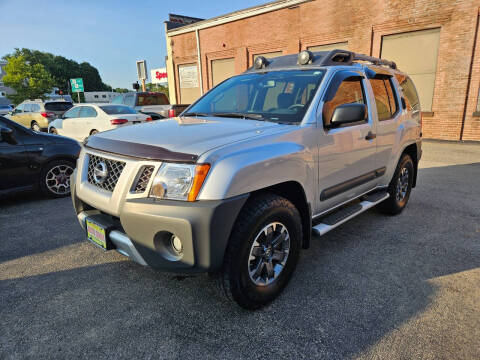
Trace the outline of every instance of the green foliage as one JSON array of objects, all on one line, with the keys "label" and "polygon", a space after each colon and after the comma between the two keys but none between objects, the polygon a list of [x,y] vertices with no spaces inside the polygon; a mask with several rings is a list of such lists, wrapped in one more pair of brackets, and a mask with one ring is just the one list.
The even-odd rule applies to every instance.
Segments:
[{"label": "green foliage", "polygon": [[[83,80],[85,91],[112,91],[111,87],[103,83],[98,71],[95,67],[86,62],[78,63],[76,61],[68,59],[62,56],[58,56],[48,53],[24,48],[20,49],[17,48],[13,53],[4,57],[7,61],[8,58],[21,56],[32,65],[41,64],[54,80],[54,85],[66,93],[71,91],[69,80],[73,78],[82,78]],[[50,88],[48,92],[52,90]]]},{"label": "green foliage", "polygon": [[116,88],[112,90],[117,93],[126,93],[132,91],[125,88]]},{"label": "green foliage", "polygon": [[54,85],[54,80],[42,64],[36,63],[28,63],[25,57],[21,55],[16,56],[10,56],[6,58],[7,62],[5,69],[6,74],[3,78],[3,81],[6,86],[12,88],[17,92],[13,95],[8,95],[8,98],[13,101],[14,104],[18,104],[26,99],[30,99],[45,98],[44,93],[49,93]]},{"label": "green foliage", "polygon": [[169,99],[169,91],[168,87],[163,86],[158,84],[147,83],[146,86],[146,91],[159,92],[166,94]]}]

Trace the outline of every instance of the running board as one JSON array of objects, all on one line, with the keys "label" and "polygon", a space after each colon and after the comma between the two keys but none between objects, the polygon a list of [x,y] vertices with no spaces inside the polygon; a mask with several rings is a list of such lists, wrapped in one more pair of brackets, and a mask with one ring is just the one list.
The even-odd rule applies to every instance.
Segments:
[{"label": "running board", "polygon": [[385,191],[381,191],[370,194],[363,198],[364,200],[359,203],[356,203],[343,208],[323,218],[319,224],[314,226],[313,230],[317,235],[321,236],[332,230],[338,226],[373,207],[383,201],[389,198],[389,193]]}]

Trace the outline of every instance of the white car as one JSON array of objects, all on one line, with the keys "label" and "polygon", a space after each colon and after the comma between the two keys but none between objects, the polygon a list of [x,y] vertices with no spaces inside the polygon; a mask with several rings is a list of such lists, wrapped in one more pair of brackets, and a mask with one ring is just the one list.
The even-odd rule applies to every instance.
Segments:
[{"label": "white car", "polygon": [[63,114],[63,116],[51,122],[48,127],[48,132],[73,138],[79,141],[82,141],[89,136],[100,132],[116,128],[120,126],[131,125],[145,122],[153,120],[150,116],[139,113],[129,107],[124,105],[108,104],[82,104],[73,107]]}]

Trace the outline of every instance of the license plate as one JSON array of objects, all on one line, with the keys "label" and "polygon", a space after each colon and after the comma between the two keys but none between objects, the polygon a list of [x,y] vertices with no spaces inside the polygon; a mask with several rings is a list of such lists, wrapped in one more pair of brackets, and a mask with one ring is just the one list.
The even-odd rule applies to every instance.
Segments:
[{"label": "license plate", "polygon": [[107,250],[107,242],[106,229],[94,222],[93,222],[87,218],[86,221],[86,225],[87,239],[96,245],[100,247],[105,250]]}]

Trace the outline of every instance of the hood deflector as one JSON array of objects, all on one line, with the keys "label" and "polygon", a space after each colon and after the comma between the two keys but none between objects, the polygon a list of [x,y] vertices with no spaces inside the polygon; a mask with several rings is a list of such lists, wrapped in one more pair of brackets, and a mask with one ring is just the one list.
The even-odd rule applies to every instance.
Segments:
[{"label": "hood deflector", "polygon": [[85,147],[93,149],[131,157],[153,160],[157,160],[171,162],[196,163],[198,156],[196,155],[171,151],[161,147],[117,140],[106,139],[99,136],[90,136],[84,144]]}]

